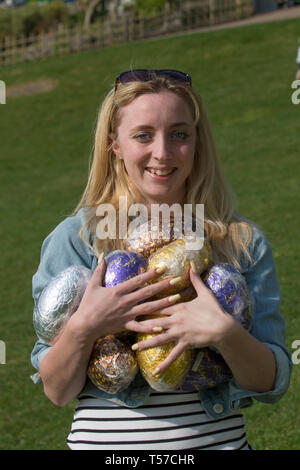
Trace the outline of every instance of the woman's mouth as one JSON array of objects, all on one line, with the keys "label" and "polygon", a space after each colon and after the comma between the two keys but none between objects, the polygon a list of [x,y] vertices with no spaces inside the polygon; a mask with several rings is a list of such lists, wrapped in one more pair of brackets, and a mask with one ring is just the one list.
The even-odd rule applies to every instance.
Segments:
[{"label": "woman's mouth", "polygon": [[146,167],[146,171],[150,174],[150,176],[156,179],[166,179],[172,174],[176,171],[176,168],[172,167],[174,168],[159,169],[150,167]]}]

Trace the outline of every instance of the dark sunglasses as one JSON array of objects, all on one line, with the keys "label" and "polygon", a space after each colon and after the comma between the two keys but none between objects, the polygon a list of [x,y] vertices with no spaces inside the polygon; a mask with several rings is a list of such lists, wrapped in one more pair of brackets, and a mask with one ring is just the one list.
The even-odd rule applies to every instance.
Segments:
[{"label": "dark sunglasses", "polygon": [[192,84],[191,77],[189,74],[176,70],[168,69],[156,69],[152,70],[146,69],[137,69],[133,70],[127,71],[121,73],[117,75],[115,83],[115,90],[116,92],[119,83],[124,84],[137,81],[140,82],[145,82],[150,81],[157,76],[164,76],[172,80],[176,81],[180,81],[186,83],[190,85]]}]

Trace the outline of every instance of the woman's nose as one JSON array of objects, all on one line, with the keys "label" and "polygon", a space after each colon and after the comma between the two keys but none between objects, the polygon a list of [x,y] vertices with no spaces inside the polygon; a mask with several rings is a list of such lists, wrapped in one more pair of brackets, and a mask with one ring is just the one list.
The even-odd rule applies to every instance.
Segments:
[{"label": "woman's nose", "polygon": [[167,160],[171,155],[171,148],[170,144],[165,136],[159,136],[155,141],[153,151],[153,155],[155,159],[160,160]]}]

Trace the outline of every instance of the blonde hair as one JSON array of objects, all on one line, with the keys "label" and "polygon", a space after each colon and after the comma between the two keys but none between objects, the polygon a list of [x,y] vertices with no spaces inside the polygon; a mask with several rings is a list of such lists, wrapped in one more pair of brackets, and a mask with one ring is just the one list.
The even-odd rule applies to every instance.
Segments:
[{"label": "blonde hair", "polygon": [[[79,236],[88,244],[82,233],[87,228],[89,233],[95,236],[97,220],[96,210],[100,205],[109,203],[115,207],[118,222],[119,196],[127,196],[128,207],[141,199],[134,185],[130,180],[126,172],[123,160],[116,158],[111,147],[111,134],[117,135],[117,131],[120,120],[120,109],[130,103],[139,96],[146,93],[158,93],[164,90],[168,90],[182,97],[190,107],[195,124],[197,136],[193,170],[186,181],[186,192],[185,203],[192,204],[194,215],[197,204],[204,204],[205,218],[205,231],[212,248],[213,258],[213,264],[221,261],[228,262],[240,269],[240,257],[242,253],[250,260],[251,259],[248,249],[252,234],[251,223],[237,212],[235,197],[225,180],[217,154],[214,141],[210,127],[200,96],[191,86],[180,82],[174,82],[162,77],[156,78],[147,82],[133,82],[125,84],[119,84],[117,90],[111,90],[106,97],[99,111],[94,144],[92,161],[90,165],[88,181],[81,199],[73,214],[74,215],[83,207],[89,210],[89,216],[85,224],[79,232]],[[97,257],[102,250],[107,253],[117,249],[124,249],[124,240],[118,238],[102,240],[95,237],[93,249]]]}]

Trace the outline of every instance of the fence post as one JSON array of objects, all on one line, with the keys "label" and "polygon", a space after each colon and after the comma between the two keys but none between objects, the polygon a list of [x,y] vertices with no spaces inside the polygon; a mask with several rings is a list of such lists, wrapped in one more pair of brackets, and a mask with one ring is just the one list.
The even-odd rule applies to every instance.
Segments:
[{"label": "fence post", "polygon": [[214,25],[215,23],[215,5],[214,0],[209,0],[209,23],[210,25]]}]

